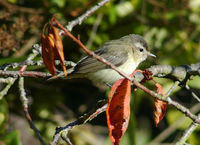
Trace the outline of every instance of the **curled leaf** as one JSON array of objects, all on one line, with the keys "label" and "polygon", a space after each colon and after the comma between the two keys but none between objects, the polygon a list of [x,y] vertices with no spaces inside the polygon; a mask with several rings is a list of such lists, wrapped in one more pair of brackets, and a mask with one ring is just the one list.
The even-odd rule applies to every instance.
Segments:
[{"label": "curled leaf", "polygon": [[45,27],[46,29],[47,23],[44,27],[42,37],[42,56],[44,63],[51,74],[55,77],[56,77],[55,59],[58,58],[60,60],[64,73],[64,74],[66,78],[67,74],[66,68],[64,63],[65,59],[64,56],[62,40],[59,34],[59,30],[55,27],[51,25],[48,25],[48,32],[47,37],[44,33]]},{"label": "curled leaf", "polygon": [[43,33],[42,37],[41,42],[42,40],[42,55],[43,61],[50,73],[54,76],[56,75],[56,72],[54,58],[53,48],[54,46],[54,42],[52,38],[52,36],[48,36],[46,37]]},{"label": "curled leaf", "polygon": [[56,58],[58,57],[61,63],[64,73],[65,77],[67,77],[67,73],[66,68],[64,63],[65,59],[64,55],[63,46],[62,40],[59,34],[59,32],[57,28],[53,26],[53,27],[50,28],[49,33],[52,34],[53,34],[54,38],[55,48],[54,46],[54,51]]},{"label": "curled leaf", "polygon": [[[156,98],[155,100],[154,98],[154,114],[153,112],[154,116],[154,122],[156,126],[159,124],[159,123],[163,118],[166,112],[167,106],[167,102],[160,100]],[[155,85],[157,89],[157,93],[161,95],[164,95],[164,92],[161,85],[157,83]]]}]

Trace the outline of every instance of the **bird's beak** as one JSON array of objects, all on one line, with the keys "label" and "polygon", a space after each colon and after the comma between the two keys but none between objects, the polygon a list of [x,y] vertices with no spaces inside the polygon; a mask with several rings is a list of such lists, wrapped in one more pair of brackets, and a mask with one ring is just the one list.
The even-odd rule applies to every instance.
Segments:
[{"label": "bird's beak", "polygon": [[157,57],[155,55],[149,52],[148,51],[148,56],[155,57]]}]

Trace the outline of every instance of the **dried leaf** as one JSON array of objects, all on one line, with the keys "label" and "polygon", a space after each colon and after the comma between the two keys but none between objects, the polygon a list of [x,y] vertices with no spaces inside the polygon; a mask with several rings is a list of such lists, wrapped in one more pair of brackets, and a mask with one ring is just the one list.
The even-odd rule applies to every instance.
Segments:
[{"label": "dried leaf", "polygon": [[64,56],[62,40],[59,34],[59,30],[55,27],[51,25],[48,25],[49,26],[48,31],[48,35],[46,36],[44,35],[44,31],[47,25],[47,24],[44,27],[43,31],[42,40],[42,56],[44,63],[49,71],[55,78],[56,75],[55,60],[57,57],[60,61],[66,78],[67,74],[66,68],[64,63],[65,59]]},{"label": "dried leaf", "polygon": [[[163,118],[166,112],[167,106],[167,102],[160,100],[156,98],[155,100],[154,98],[154,120],[156,127]],[[157,83],[155,85],[157,89],[157,93],[161,95],[164,95],[165,94],[163,90],[161,85]]]},{"label": "dried leaf", "polygon": [[53,38],[51,37],[54,37],[50,35],[46,37],[43,33],[42,38],[42,55],[43,61],[50,73],[54,76],[56,75],[56,71],[55,67],[54,56],[53,50],[54,44]]},{"label": "dried leaf", "polygon": [[65,77],[67,77],[67,73],[66,68],[64,63],[65,59],[64,56],[63,45],[62,40],[59,34],[59,32],[57,28],[53,26],[53,27],[50,28],[49,31],[50,34],[53,34],[54,38],[55,47],[54,48],[54,53],[56,57],[58,57],[61,63],[64,73]]},{"label": "dried leaf", "polygon": [[129,80],[125,79],[121,79],[117,81],[116,81],[111,89],[108,96],[109,96],[109,100],[107,109],[106,113],[107,117],[107,124],[108,126],[110,139],[113,145],[119,145],[121,137],[122,137],[126,130],[128,126],[129,119],[130,113],[130,101],[131,87],[131,83]]}]

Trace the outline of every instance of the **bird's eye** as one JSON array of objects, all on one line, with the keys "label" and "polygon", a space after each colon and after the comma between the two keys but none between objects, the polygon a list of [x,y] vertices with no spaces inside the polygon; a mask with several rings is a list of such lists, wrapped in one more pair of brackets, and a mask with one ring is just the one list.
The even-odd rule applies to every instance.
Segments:
[{"label": "bird's eye", "polygon": [[144,49],[143,48],[139,48],[139,51],[142,52],[143,52]]}]

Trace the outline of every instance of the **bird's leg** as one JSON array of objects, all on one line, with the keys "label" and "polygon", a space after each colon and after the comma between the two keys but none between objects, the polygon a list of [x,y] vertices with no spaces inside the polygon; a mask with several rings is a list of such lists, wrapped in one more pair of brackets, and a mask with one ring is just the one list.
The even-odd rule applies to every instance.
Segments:
[{"label": "bird's leg", "polygon": [[104,82],[109,88],[112,88],[112,85],[108,83]]}]

